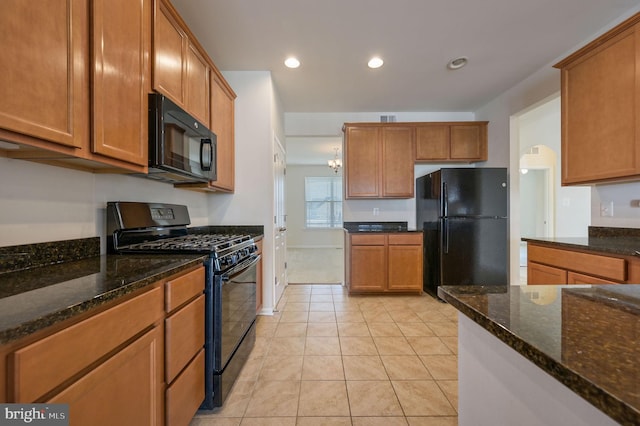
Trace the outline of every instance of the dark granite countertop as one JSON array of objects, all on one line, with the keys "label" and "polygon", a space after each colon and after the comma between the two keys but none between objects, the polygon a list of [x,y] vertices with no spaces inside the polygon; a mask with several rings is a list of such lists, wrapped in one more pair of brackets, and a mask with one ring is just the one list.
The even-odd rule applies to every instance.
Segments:
[{"label": "dark granite countertop", "polygon": [[627,425],[639,425],[640,419],[640,285],[560,286],[537,286],[488,287],[476,286],[440,287],[437,294],[465,315],[619,423]]},{"label": "dark granite countertop", "polygon": [[522,238],[523,241],[541,243],[547,245],[604,253],[619,255],[630,256],[639,255],[635,252],[640,250],[640,229],[632,228],[619,228],[589,227],[588,237],[566,237],[546,238],[542,237],[528,238]]},{"label": "dark granite countertop", "polygon": [[392,232],[421,232],[423,231],[408,230],[407,222],[343,222],[343,228],[349,233],[374,232],[394,233]]},{"label": "dark granite countertop", "polygon": [[[0,248],[0,344],[7,343],[106,303],[188,268],[202,263],[204,256],[196,255],[96,255],[95,244],[99,245],[99,238]],[[52,257],[51,252],[59,253]]]}]

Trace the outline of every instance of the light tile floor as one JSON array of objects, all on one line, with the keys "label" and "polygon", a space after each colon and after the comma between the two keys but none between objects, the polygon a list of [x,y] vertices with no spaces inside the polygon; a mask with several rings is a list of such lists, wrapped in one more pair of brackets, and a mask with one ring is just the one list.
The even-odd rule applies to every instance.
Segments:
[{"label": "light tile floor", "polygon": [[289,285],[285,291],[275,316],[258,316],[256,346],[224,405],[213,414],[196,415],[190,426],[221,425],[298,425],[307,426],[332,425],[375,426],[414,425],[447,426],[457,424],[457,317],[455,309],[426,295],[400,296],[349,296],[341,285]]}]

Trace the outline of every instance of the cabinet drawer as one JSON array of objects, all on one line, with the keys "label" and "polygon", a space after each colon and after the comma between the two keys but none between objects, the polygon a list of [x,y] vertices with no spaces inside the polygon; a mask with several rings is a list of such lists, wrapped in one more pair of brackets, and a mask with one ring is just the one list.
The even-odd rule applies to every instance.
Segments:
[{"label": "cabinet drawer", "polygon": [[402,233],[400,234],[388,234],[388,245],[422,245],[423,239],[423,233]]},{"label": "cabinet drawer", "polygon": [[170,312],[182,305],[191,299],[203,293],[205,280],[204,267],[202,267],[169,281],[165,285],[165,293],[166,291],[165,306],[166,312]]},{"label": "cabinet drawer", "polygon": [[205,386],[204,381],[205,376],[204,371],[204,349],[202,349],[193,360],[172,385],[167,388],[166,393],[166,414],[165,425],[187,425],[198,409],[204,399]]},{"label": "cabinet drawer", "polygon": [[161,288],[157,287],[145,293],[54,334],[16,351],[11,358],[11,364],[13,368],[13,394],[16,402],[32,402],[84,369],[158,320],[163,317],[162,306],[163,295]]},{"label": "cabinet drawer", "polygon": [[195,300],[179,310],[165,321],[166,343],[166,382],[169,383],[176,377],[189,361],[199,350],[203,348],[205,335],[204,302],[205,296],[202,295]]},{"label": "cabinet drawer", "polygon": [[626,259],[585,253],[568,250],[545,247],[533,245],[528,245],[528,259],[532,261],[565,269],[605,278],[621,282],[626,281],[627,275]]},{"label": "cabinet drawer", "polygon": [[620,284],[617,282],[607,280],[586,275],[573,272],[567,272],[567,284]]},{"label": "cabinet drawer", "polygon": [[386,245],[386,235],[382,234],[383,235],[371,234],[355,234],[351,236],[351,245]]}]

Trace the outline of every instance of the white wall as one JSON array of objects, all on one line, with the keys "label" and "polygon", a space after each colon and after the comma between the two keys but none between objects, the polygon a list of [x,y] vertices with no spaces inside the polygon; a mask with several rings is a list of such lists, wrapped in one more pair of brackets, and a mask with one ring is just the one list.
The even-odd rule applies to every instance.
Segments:
[{"label": "white wall", "polygon": [[309,229],[305,227],[305,177],[314,177],[337,176],[328,166],[308,165],[287,165],[286,184],[286,190],[287,198],[286,202],[287,210],[287,246],[290,248],[342,248],[344,244],[343,241],[344,237],[342,228],[336,229]]},{"label": "white wall", "polygon": [[[631,183],[602,185],[596,185],[592,188],[591,193],[592,202],[591,205],[591,224],[594,226],[619,227],[640,228],[640,208],[637,200],[640,200],[640,181]],[[613,217],[605,217],[601,216],[600,207],[601,203],[608,205],[613,201]]]},{"label": "white wall", "polygon": [[107,201],[132,201],[163,202],[188,205],[193,226],[210,225],[207,208],[206,195],[191,191],[175,189],[171,185],[141,178],[122,175],[95,174],[23,161],[0,158],[0,246],[6,246],[100,236],[102,245],[101,250],[103,254],[106,250],[105,234],[106,236],[105,211]]},{"label": "white wall", "polygon": [[280,103],[274,88],[270,72],[266,71],[240,71],[236,72],[224,72],[224,77],[237,94],[235,102],[235,137],[236,161],[235,194],[214,194],[209,196],[208,201],[209,216],[211,224],[228,225],[264,225],[263,256],[263,312],[271,312],[275,304],[273,291],[274,273],[273,237],[274,233],[273,217],[274,213],[274,201],[273,140],[275,136],[284,144],[282,115],[280,111]]}]

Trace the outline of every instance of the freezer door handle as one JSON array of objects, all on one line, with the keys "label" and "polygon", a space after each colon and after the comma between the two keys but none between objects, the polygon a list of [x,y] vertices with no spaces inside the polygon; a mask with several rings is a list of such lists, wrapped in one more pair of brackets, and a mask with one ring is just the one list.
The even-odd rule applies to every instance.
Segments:
[{"label": "freezer door handle", "polygon": [[449,226],[448,219],[445,217],[442,221],[442,230],[441,234],[442,244],[442,248],[443,254],[448,254],[449,250]]},{"label": "freezer door handle", "polygon": [[442,186],[442,191],[441,200],[442,204],[441,207],[441,211],[442,217],[447,217],[448,215],[448,200],[447,183],[443,181]]}]

